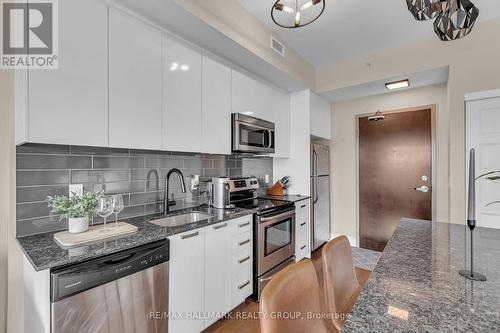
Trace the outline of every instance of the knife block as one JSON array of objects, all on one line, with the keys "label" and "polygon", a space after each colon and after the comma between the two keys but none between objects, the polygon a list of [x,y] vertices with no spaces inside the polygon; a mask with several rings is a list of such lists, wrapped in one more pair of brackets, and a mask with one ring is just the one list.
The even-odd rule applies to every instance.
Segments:
[{"label": "knife block", "polygon": [[280,196],[284,196],[285,194],[283,189],[280,183],[278,182],[276,182],[269,190],[268,188],[267,195]]}]

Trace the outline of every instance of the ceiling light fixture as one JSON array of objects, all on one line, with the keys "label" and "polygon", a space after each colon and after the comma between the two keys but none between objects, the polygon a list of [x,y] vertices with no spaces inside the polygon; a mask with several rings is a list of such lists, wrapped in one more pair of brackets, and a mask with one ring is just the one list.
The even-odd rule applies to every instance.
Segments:
[{"label": "ceiling light fixture", "polygon": [[434,23],[434,28],[435,32],[442,41],[452,41],[466,36],[471,32],[479,14],[479,10],[470,0],[449,0],[446,5],[443,11],[436,19]]},{"label": "ceiling light fixture", "polygon": [[434,31],[442,41],[451,41],[464,37],[470,33],[476,21],[479,14],[479,9],[469,0],[406,0],[408,9],[416,20],[421,21],[429,20],[435,18],[434,25]]},{"label": "ceiling light fixture", "polygon": [[404,79],[406,80],[402,80],[393,82],[386,83],[385,85],[388,90],[391,90],[405,88],[410,86],[410,83],[408,79]]},{"label": "ceiling light fixture", "polygon": [[408,9],[417,21],[422,21],[429,20],[437,17],[442,11],[448,0],[406,0]]},{"label": "ceiling light fixture", "polygon": [[310,24],[320,17],[325,8],[325,0],[310,0],[302,4],[300,0],[277,0],[274,4],[271,10],[271,19],[279,26],[285,28],[296,28],[305,26]]}]

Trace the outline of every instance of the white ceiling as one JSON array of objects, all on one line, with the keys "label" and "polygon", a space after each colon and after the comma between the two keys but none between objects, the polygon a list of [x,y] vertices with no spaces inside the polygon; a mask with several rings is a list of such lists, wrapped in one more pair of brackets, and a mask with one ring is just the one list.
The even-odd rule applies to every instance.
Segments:
[{"label": "white ceiling", "polygon": [[[338,102],[358,98],[371,96],[389,93],[393,93],[416,88],[438,84],[447,83],[449,71],[448,66],[415,73],[407,74],[376,81],[354,86],[342,88],[322,93],[321,95],[331,102]],[[409,79],[411,87],[389,91],[385,88],[385,83],[398,81],[406,79]]]},{"label": "white ceiling", "polygon": [[[424,22],[419,22],[413,19],[406,6],[406,0],[326,0],[325,11],[321,17],[311,25],[296,29],[288,29],[280,28],[272,22],[270,15],[271,8],[276,0],[239,0],[243,7],[253,14],[266,25],[289,46],[299,53],[309,62],[314,65],[330,64],[339,60],[366,53],[395,47],[428,37],[434,36],[432,21]],[[472,0],[480,10],[479,21],[500,17],[500,0]],[[298,0],[302,3],[308,0]]]}]

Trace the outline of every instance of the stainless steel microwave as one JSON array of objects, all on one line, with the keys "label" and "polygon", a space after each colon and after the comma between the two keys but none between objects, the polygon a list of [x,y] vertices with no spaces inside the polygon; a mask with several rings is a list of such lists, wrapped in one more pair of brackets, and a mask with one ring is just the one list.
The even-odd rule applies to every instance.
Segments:
[{"label": "stainless steel microwave", "polygon": [[275,152],[275,124],[271,122],[239,113],[232,113],[232,151],[236,153],[270,154]]}]

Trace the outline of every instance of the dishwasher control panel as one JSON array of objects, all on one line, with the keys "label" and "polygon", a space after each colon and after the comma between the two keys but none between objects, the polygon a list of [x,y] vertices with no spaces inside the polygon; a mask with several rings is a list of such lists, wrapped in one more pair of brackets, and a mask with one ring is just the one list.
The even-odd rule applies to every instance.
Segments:
[{"label": "dishwasher control panel", "polygon": [[160,241],[91,260],[59,269],[51,270],[51,301],[52,303],[75,294],[121,278],[169,261],[169,241],[166,239]]}]

